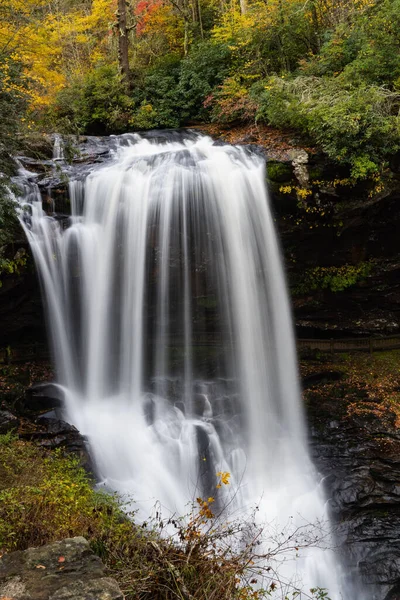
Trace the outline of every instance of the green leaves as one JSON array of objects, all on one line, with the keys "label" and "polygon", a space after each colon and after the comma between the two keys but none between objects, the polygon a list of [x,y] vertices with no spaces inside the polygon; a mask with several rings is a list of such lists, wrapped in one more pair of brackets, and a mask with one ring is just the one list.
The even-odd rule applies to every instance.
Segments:
[{"label": "green leaves", "polygon": [[343,77],[331,78],[326,77],[301,76],[287,80],[275,77],[264,82],[264,88],[260,94],[260,108],[256,118],[278,127],[298,129],[305,134],[331,158],[340,163],[344,163],[350,166],[353,180],[362,179],[379,173],[383,164],[389,156],[396,153],[400,148],[400,119],[399,115],[400,95],[385,88],[374,85],[365,85],[355,86],[348,83]]},{"label": "green leaves", "polygon": [[133,106],[133,101],[129,96],[116,64],[99,65],[85,77],[76,78],[70,85],[59,93],[55,104],[48,117],[50,126],[62,125],[61,129],[68,133],[116,133],[127,129]]}]

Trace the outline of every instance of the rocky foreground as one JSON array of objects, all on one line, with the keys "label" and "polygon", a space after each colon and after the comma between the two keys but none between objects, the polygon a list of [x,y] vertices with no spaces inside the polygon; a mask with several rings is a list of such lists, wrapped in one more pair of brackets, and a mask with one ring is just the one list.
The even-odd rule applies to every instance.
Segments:
[{"label": "rocky foreground", "polygon": [[39,548],[31,548],[25,551],[13,552],[0,558],[0,598],[14,600],[123,600],[124,596],[115,580],[105,576],[105,567],[100,558],[93,553],[86,539],[81,536],[56,542]]}]

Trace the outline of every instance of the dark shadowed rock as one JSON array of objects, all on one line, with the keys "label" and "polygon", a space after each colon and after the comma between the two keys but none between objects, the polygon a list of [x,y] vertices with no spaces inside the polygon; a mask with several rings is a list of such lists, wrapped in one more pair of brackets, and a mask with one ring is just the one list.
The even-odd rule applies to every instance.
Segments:
[{"label": "dark shadowed rock", "polygon": [[8,411],[4,410],[0,410],[0,435],[3,435],[9,432],[17,429],[19,424],[19,419],[14,415]]},{"label": "dark shadowed rock", "polygon": [[[341,382],[335,389],[338,393],[343,386],[343,393],[329,394],[323,382],[320,391],[309,390],[309,412],[312,428],[312,447],[314,461],[323,475],[332,517],[336,524],[337,540],[346,564],[346,572],[359,572],[366,589],[366,598],[376,600],[400,600],[400,437],[396,424],[396,415],[387,407],[384,412],[374,410],[372,398],[367,400],[361,389],[355,401],[354,390]],[[346,410],[349,402],[355,402],[366,408],[349,414]]]},{"label": "dark shadowed rock", "polygon": [[87,541],[82,537],[77,537],[56,542],[39,548],[33,548],[4,555],[0,560],[0,598],[10,598],[17,600],[123,600],[124,596],[114,579],[105,576],[105,568],[99,557],[93,554]]},{"label": "dark shadowed rock", "polygon": [[51,383],[37,383],[28,388],[25,392],[25,395],[19,399],[17,408],[19,413],[26,415],[39,414],[56,409],[62,408],[62,397],[63,395],[59,387]]}]

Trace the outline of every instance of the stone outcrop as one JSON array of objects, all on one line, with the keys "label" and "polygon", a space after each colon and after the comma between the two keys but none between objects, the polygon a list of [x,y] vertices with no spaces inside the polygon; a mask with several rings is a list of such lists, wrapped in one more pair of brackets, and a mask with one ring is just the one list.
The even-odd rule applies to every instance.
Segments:
[{"label": "stone outcrop", "polygon": [[77,537],[56,542],[39,548],[33,548],[23,551],[17,551],[4,555],[0,560],[0,600],[123,600],[124,596],[117,584],[112,578],[106,576],[105,568],[99,557],[95,556],[86,540],[81,537]]},{"label": "stone outcrop", "polygon": [[26,422],[19,430],[19,438],[34,442],[37,445],[50,450],[60,449],[67,455],[69,454],[74,456],[78,459],[79,463],[87,472],[92,474],[94,470],[89,454],[86,441],[83,435],[72,425],[59,418],[55,415],[49,414]]}]

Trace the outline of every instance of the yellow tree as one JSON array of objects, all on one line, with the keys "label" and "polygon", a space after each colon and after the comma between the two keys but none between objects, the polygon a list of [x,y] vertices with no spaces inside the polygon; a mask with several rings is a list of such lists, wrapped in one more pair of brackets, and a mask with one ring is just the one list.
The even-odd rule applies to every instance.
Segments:
[{"label": "yellow tree", "polygon": [[43,0],[3,0],[0,14],[1,18],[0,33],[0,53],[11,52],[14,59],[19,60],[24,66],[26,74],[30,82],[31,105],[34,110],[39,110],[50,105],[60,91],[75,74],[83,74],[93,67],[102,58],[109,57],[112,41],[112,25],[115,18],[115,0],[94,0],[89,4],[69,0],[50,2]]}]

